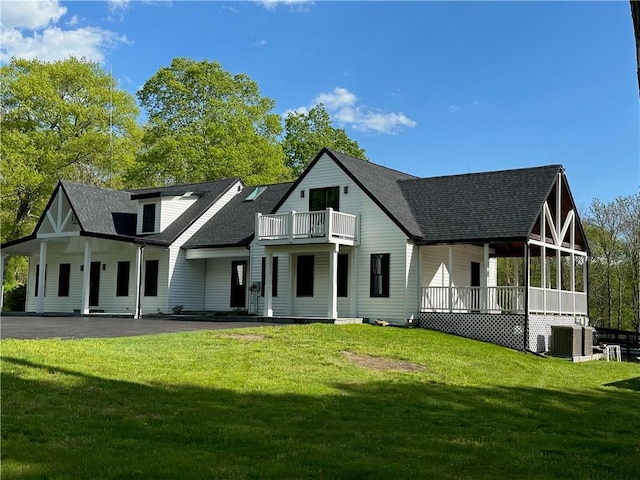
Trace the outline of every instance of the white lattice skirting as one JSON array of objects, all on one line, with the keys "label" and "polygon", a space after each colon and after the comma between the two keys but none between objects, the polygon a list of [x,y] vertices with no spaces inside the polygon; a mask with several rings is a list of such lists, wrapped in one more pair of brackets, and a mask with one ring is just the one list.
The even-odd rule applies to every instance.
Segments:
[{"label": "white lattice skirting", "polygon": [[[524,335],[525,315],[511,314],[468,314],[421,312],[419,318],[419,324],[420,328],[426,328],[454,334],[468,338],[484,341],[519,350],[524,348]],[[528,338],[527,348],[538,353],[549,351],[551,326],[571,326],[577,323],[588,325],[588,318],[584,317],[541,315],[529,315],[529,319],[527,324]]]},{"label": "white lattice skirting", "polygon": [[468,314],[421,312],[419,318],[419,327],[427,328],[500,345],[515,349],[522,349],[524,345],[524,335],[525,315],[511,314]]}]

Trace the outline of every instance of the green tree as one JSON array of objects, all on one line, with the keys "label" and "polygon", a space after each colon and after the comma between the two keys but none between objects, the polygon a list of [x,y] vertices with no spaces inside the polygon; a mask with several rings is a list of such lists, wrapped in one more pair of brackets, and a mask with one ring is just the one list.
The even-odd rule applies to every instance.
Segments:
[{"label": "green tree", "polygon": [[137,95],[148,119],[143,140],[144,149],[135,168],[130,173],[129,178],[132,184],[157,185],[202,181],[237,176],[249,184],[278,181],[286,176],[286,170],[282,162],[282,150],[277,138],[283,129],[279,116],[273,113],[274,101],[261,95],[258,85],[245,74],[233,75],[223,70],[219,62],[197,61],[185,58],[175,58],[169,67],[163,67],[147,81]]},{"label": "green tree", "polygon": [[2,134],[0,144],[2,168],[2,241],[14,239],[28,233],[44,207],[59,178],[96,185],[115,186],[120,185],[121,175],[134,161],[138,128],[136,121],[138,110],[134,98],[124,90],[118,89],[115,80],[96,63],[71,57],[65,60],[48,63],[37,60],[12,59],[10,63],[0,67],[0,78],[2,85],[0,119]]},{"label": "green tree", "polygon": [[620,197],[608,203],[602,203],[596,199],[592,203],[590,214],[585,224],[585,231],[592,249],[590,272],[590,305],[591,315],[595,321],[601,320],[601,325],[613,328],[632,329],[638,330],[640,323],[638,319],[640,304],[640,195]]},{"label": "green tree", "polygon": [[332,126],[330,118],[323,104],[318,104],[306,114],[293,112],[288,114],[285,121],[285,135],[283,141],[283,148],[285,156],[285,163],[295,177],[299,176],[314,157],[324,146],[358,158],[366,159],[365,150],[360,147],[357,142],[349,138],[344,129],[339,129]]},{"label": "green tree", "polygon": [[[139,111],[134,98],[125,91],[117,88],[116,81],[95,62],[71,57],[65,60],[48,63],[37,60],[14,59],[0,68],[1,95],[0,126],[2,133],[0,141],[1,242],[12,240],[30,233],[59,179],[66,179],[89,184],[118,187],[121,182],[121,175],[135,159],[139,129],[136,120]],[[14,284],[16,272],[8,265],[6,278],[8,286]]]}]

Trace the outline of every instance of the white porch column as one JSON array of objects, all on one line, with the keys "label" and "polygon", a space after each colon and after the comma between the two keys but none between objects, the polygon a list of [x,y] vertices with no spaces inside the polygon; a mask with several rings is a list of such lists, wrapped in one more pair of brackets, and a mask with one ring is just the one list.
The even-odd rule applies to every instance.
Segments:
[{"label": "white porch column", "polygon": [[488,310],[490,304],[488,284],[489,282],[490,267],[489,262],[489,244],[484,242],[483,249],[483,275],[481,275],[481,312],[486,313]]},{"label": "white porch column", "polygon": [[[329,251],[329,291],[328,289],[329,297],[327,318],[338,319],[337,306],[337,270],[339,245],[334,243]],[[331,212],[327,210],[327,214],[331,215]]]},{"label": "white porch column", "polygon": [[134,319],[139,319],[141,315],[141,304],[140,304],[142,284],[142,264],[144,245],[140,245],[136,247],[135,270],[135,293],[134,297],[135,301],[134,306]]},{"label": "white porch column", "polygon": [[6,258],[6,255],[2,254],[1,256],[0,254],[0,311],[1,311],[3,307],[4,291],[4,266]]},{"label": "white porch column", "polygon": [[37,302],[36,313],[44,313],[45,289],[46,268],[47,262],[47,240],[41,240],[40,245],[39,267],[38,286],[38,293]]},{"label": "white porch column", "polygon": [[264,311],[263,315],[267,317],[273,317],[272,298],[272,276],[273,254],[269,248],[265,246],[265,273],[264,277],[265,281],[264,298]]},{"label": "white porch column", "polygon": [[85,237],[84,252],[83,277],[82,303],[81,312],[83,314],[89,314],[89,301],[90,279],[91,255],[91,246],[89,238]]},{"label": "white porch column", "polygon": [[454,266],[453,261],[453,246],[451,243],[448,250],[448,292],[448,305],[449,313],[453,312],[453,290],[452,292],[453,284],[453,270]]}]

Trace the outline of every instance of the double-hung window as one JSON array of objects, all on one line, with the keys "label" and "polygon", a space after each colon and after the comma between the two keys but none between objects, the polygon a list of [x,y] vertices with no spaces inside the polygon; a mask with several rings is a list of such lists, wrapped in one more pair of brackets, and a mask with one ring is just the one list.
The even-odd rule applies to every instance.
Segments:
[{"label": "double-hung window", "polygon": [[390,254],[371,254],[370,273],[370,297],[389,297],[389,279]]}]

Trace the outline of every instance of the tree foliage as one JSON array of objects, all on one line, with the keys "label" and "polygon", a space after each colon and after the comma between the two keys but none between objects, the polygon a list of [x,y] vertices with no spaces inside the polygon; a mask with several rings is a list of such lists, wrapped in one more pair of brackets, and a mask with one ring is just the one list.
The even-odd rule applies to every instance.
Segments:
[{"label": "tree foliage", "polygon": [[2,135],[0,144],[1,168],[2,241],[12,240],[29,233],[49,198],[58,179],[66,179],[94,185],[118,186],[123,172],[133,163],[137,147],[138,127],[136,120],[138,110],[134,98],[124,90],[118,89],[115,80],[96,63],[71,57],[65,60],[48,63],[37,60],[12,59],[10,63],[0,67],[0,79],[2,83],[2,103],[0,121]]},{"label": "tree foliage", "polygon": [[285,121],[285,135],[283,141],[283,148],[285,156],[285,163],[295,177],[299,176],[314,157],[324,146],[358,158],[366,159],[365,150],[360,147],[357,142],[349,138],[344,129],[333,128],[330,118],[323,104],[319,104],[306,113],[293,112],[288,114]]},{"label": "tree foliage", "polygon": [[147,81],[138,93],[138,99],[148,118],[143,141],[144,150],[129,177],[132,184],[148,186],[200,181],[237,176],[250,184],[278,181],[287,174],[282,161],[282,151],[277,139],[282,129],[279,116],[271,112],[275,105],[274,101],[261,95],[258,85],[245,74],[233,75],[223,70],[219,62],[197,61],[185,58],[175,58],[169,67],[163,67]]},{"label": "tree foliage", "polygon": [[640,327],[640,194],[627,197],[620,197],[610,203],[602,203],[596,199],[592,203],[590,213],[585,225],[585,229],[592,251],[590,271],[590,306],[591,316],[603,326],[614,328],[631,329],[639,331]]}]

